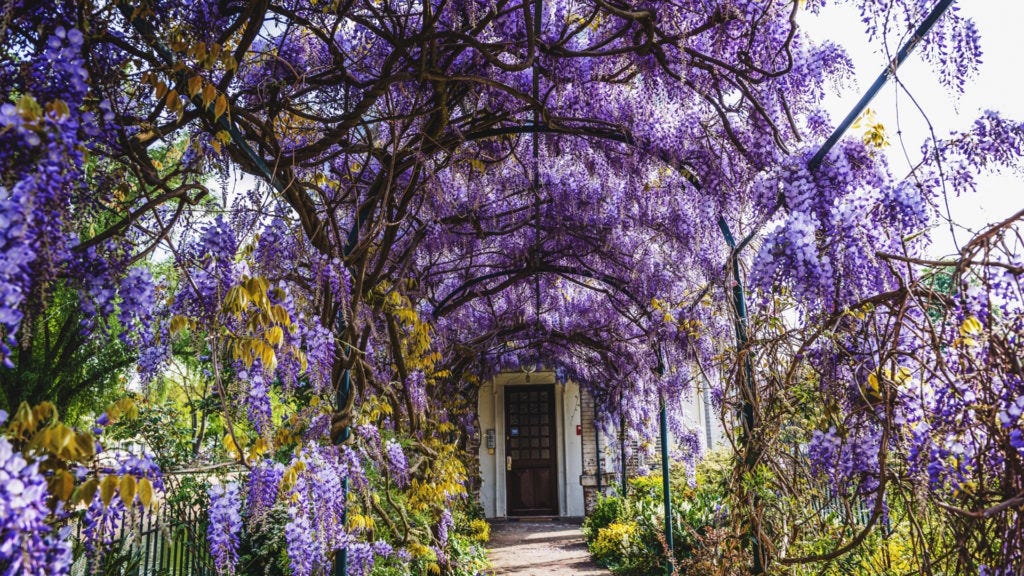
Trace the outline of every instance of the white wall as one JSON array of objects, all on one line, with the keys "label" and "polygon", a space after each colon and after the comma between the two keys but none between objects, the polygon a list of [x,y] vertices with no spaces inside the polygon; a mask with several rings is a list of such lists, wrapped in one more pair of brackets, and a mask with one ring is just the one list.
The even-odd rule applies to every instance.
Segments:
[{"label": "white wall", "polygon": [[[685,425],[698,433],[703,454],[727,444],[724,431],[718,411],[710,403],[710,384],[706,381],[699,381],[695,389],[676,398]],[[672,440],[670,445],[674,445],[676,440]]]},{"label": "white wall", "polygon": [[725,435],[720,418],[720,415],[710,403],[709,382],[703,381],[692,394],[692,398],[686,400],[690,403],[696,430],[700,430],[701,443],[705,453],[716,448],[726,445]]},{"label": "white wall", "polygon": [[[482,482],[481,489],[481,502],[486,518],[506,517],[505,470],[505,453],[504,390],[506,386],[530,384],[554,384],[556,414],[561,415],[556,425],[558,460],[558,494],[560,516],[584,516],[583,493],[579,480],[582,470],[582,437],[576,434],[577,425],[581,424],[579,386],[571,381],[563,385],[555,384],[554,372],[549,371],[531,373],[527,383],[527,375],[521,371],[498,374],[493,381],[481,387],[478,402],[478,411],[481,429],[485,435],[481,444],[479,458]],[[486,432],[489,428],[494,430],[495,440],[494,454],[490,454],[486,444]]]},{"label": "white wall", "polygon": [[576,432],[581,423],[581,407],[579,387],[576,383],[570,381],[564,386],[556,386],[556,397],[560,397],[560,412],[563,416],[561,420],[562,426],[559,436],[561,443],[559,448],[562,457],[559,463],[560,505],[561,516],[578,517],[584,516],[584,497],[580,479],[582,473],[583,457],[582,436]]}]

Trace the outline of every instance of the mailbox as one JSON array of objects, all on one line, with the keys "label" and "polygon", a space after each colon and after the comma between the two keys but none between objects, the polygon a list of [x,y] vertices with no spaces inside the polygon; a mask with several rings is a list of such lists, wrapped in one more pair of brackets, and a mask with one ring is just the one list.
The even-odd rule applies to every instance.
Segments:
[{"label": "mailbox", "polygon": [[487,429],[485,433],[485,445],[487,449],[489,454],[494,455],[496,446],[495,429]]}]

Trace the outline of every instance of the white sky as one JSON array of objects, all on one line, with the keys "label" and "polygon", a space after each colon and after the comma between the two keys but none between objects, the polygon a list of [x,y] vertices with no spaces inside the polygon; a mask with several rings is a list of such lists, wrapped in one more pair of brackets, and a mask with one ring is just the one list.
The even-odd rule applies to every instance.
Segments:
[{"label": "white sky", "polygon": [[[921,105],[940,139],[968,127],[985,109],[998,110],[1006,118],[1019,121],[1024,120],[1024,82],[1019,75],[1024,65],[1024,3],[1018,0],[958,0],[950,9],[959,7],[961,14],[974,19],[980,33],[983,59],[980,71],[958,100],[937,82],[929,65],[922,61],[921,54],[915,51],[899,71],[899,77]],[[814,37],[828,37],[846,47],[856,67],[858,85],[826,101],[834,122],[840,122],[886,65],[887,60],[881,45],[869,43],[856,10],[848,6],[829,6],[818,18],[806,17],[802,24]],[[977,231],[988,223],[1002,220],[1024,207],[1024,181],[1020,174],[1006,173],[978,177],[978,194],[950,195],[952,219],[958,224],[957,239],[961,246]],[[902,91],[898,92],[891,80],[870,105],[887,129],[892,144],[888,150],[894,174],[901,175],[907,172],[908,165],[896,136],[897,124],[901,128],[907,149],[913,160],[919,160],[921,143],[928,137],[927,123]],[[937,257],[955,252],[948,226],[944,222],[932,235],[931,255]],[[899,47],[894,39],[890,49],[894,53]]]}]

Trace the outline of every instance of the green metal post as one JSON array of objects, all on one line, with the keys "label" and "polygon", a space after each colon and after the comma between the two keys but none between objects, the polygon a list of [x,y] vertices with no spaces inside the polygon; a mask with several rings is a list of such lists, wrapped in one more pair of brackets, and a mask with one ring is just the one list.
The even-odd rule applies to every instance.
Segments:
[{"label": "green metal post", "polygon": [[664,399],[662,395],[659,399],[660,405],[661,460],[663,497],[665,518],[665,535],[667,548],[666,573],[671,574],[672,560],[674,552],[670,484],[669,475],[667,415]]},{"label": "green metal post", "polygon": [[594,404],[594,423],[595,437],[596,463],[596,485],[598,494],[603,496],[602,477],[602,470],[601,466],[602,456],[600,445],[600,431],[597,422],[597,417],[598,415],[596,403]]},{"label": "green metal post", "polygon": [[808,163],[808,167],[812,170],[817,170],[826,156],[844,134],[853,124],[878,93],[890,77],[895,75],[897,70],[907,59],[913,50],[928,33],[934,25],[952,4],[954,0],[939,0],[928,15],[919,25],[912,36],[903,45],[892,60],[883,70],[866,92]]},{"label": "green metal post", "polygon": [[619,429],[620,453],[621,496],[625,498],[628,493],[628,478],[626,452],[626,436],[625,427],[626,421],[625,417],[622,391],[620,389],[620,424]]},{"label": "green metal post", "polygon": [[[730,256],[734,281],[733,290],[733,302],[736,312],[735,327],[738,351],[747,345],[747,311],[735,240],[724,217],[720,217],[718,223],[728,246],[732,252]],[[757,455],[746,448],[756,424],[754,406],[756,399],[756,390],[753,379],[752,363],[747,353],[744,362],[744,378],[742,379],[741,432],[739,443],[746,451],[744,466],[751,471],[756,463]],[[753,560],[753,574],[762,574],[764,570],[761,555],[761,548],[756,532],[750,535]]]},{"label": "green metal post", "polygon": [[[671,575],[674,550],[669,469],[668,436],[667,413],[664,394],[659,393],[661,452],[662,481],[664,512],[665,516],[664,525],[664,533],[667,547],[666,572]],[[664,376],[665,368],[663,353],[659,347],[658,354],[658,376]]]},{"label": "green metal post", "polygon": [[[336,407],[338,411],[342,411],[347,407],[350,394],[351,394],[351,378],[350,371],[347,369],[343,371],[342,380],[336,395]],[[347,576],[347,547],[343,547],[335,553],[333,576]],[[347,520],[347,509],[348,479],[346,476],[342,483],[342,496],[345,501],[341,521],[344,525]],[[340,444],[348,440],[351,434],[351,427],[346,426],[337,439],[337,443]]]}]

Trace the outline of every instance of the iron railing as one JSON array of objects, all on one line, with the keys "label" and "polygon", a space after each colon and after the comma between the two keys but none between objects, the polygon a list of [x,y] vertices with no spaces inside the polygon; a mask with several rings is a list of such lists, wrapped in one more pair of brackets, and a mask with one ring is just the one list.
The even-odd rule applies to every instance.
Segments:
[{"label": "iron railing", "polygon": [[[116,576],[212,576],[216,574],[207,542],[205,512],[193,502],[178,502],[169,497],[174,490],[164,494],[163,503],[153,511],[136,509],[127,514],[110,539],[111,543],[102,553],[82,551],[72,568],[71,576],[89,576],[93,574]],[[78,520],[73,530],[76,549],[84,542],[84,525]]]}]

